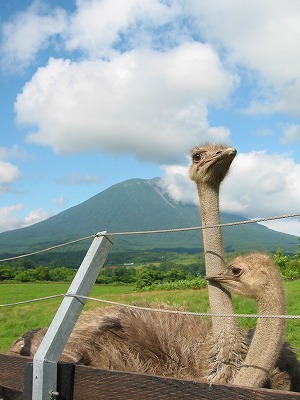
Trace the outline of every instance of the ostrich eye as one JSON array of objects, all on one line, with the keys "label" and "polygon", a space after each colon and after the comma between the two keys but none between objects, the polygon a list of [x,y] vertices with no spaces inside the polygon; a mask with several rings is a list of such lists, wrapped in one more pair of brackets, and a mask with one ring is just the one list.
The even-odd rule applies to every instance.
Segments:
[{"label": "ostrich eye", "polygon": [[198,163],[199,163],[203,156],[203,153],[199,152],[201,153],[195,153],[192,158],[193,160],[193,162]]},{"label": "ostrich eye", "polygon": [[231,270],[234,276],[236,276],[236,277],[241,275],[242,271],[242,269],[238,267],[232,267]]}]

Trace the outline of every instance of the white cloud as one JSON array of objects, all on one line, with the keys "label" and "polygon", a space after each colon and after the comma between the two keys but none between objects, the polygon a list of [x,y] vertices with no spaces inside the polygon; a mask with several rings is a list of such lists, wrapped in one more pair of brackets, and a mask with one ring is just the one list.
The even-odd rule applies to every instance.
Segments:
[{"label": "white cloud", "polygon": [[168,5],[156,0],[128,0],[125,2],[122,0],[93,0],[89,1],[78,1],[76,13],[70,19],[70,24],[67,32],[65,32],[66,47],[70,50],[81,50],[90,57],[98,57],[109,56],[114,53],[113,46],[121,43],[122,39],[126,36],[126,42],[133,42],[132,46],[139,46],[151,43],[152,40],[147,31],[152,31],[155,27],[163,25],[173,20],[180,14],[181,8],[174,4]]},{"label": "white cloud", "polygon": [[38,209],[30,211],[27,216],[23,217],[19,214],[24,211],[25,207],[24,205],[19,203],[20,204],[9,205],[11,206],[0,207],[0,232],[8,231],[11,230],[25,227],[41,221],[51,216],[49,213],[42,209]]},{"label": "white cloud", "polygon": [[11,148],[5,147],[0,147],[0,158],[1,160],[8,159],[12,159],[10,158],[21,160],[26,160],[30,157],[29,156],[25,150],[23,148],[16,144],[14,144]]},{"label": "white cloud", "polygon": [[0,147],[0,194],[7,192],[11,190],[11,184],[17,180],[21,177],[21,172],[17,166],[5,160],[11,158],[23,159],[27,157],[26,153],[17,145],[15,145],[10,148],[6,147]]},{"label": "white cloud", "polygon": [[[250,218],[255,217],[261,217],[285,214],[295,212],[299,212],[298,206],[300,202],[300,189],[299,184],[300,168],[300,164],[296,164],[293,159],[283,154],[272,154],[265,152],[252,152],[244,154],[239,154],[231,167],[230,174],[227,180],[225,180],[222,190],[222,202],[224,210],[231,212],[239,213]],[[232,200],[234,200],[234,207],[233,205]]]},{"label": "white cloud", "polygon": [[300,65],[300,55],[298,49],[298,44],[300,40],[300,3],[296,1],[283,1],[279,0],[269,1],[253,0],[249,2],[243,2],[235,0],[228,0],[225,7],[222,0],[200,1],[190,0],[189,9],[192,14],[197,15],[194,26],[210,41],[214,42],[227,51],[229,62],[252,71],[252,79],[256,78],[260,88],[257,93],[250,108],[251,112],[291,112],[300,115],[300,79],[299,75]]},{"label": "white cloud", "polygon": [[247,79],[258,84],[258,90],[254,93],[247,110],[253,113],[262,112],[266,113],[281,112],[300,114],[300,57],[298,49],[300,38],[300,3],[292,0],[286,1],[279,0],[269,1],[254,0],[247,3],[235,0],[227,0],[225,8],[222,0],[201,1],[189,0],[182,2],[164,2],[157,0],[126,0],[91,0],[87,1],[77,0],[75,12],[69,14],[60,8],[49,9],[42,1],[36,1],[24,12],[17,14],[14,19],[3,24],[2,33],[3,38],[1,47],[2,61],[12,69],[27,66],[35,59],[39,51],[48,48],[66,50],[75,57],[83,57],[89,60],[110,59],[114,60],[117,51],[127,52],[133,49],[158,49],[166,51],[200,37],[210,43],[214,43],[227,64],[235,68],[247,71]]},{"label": "white cloud", "polygon": [[164,172],[160,180],[160,184],[175,201],[180,203],[187,204],[193,204],[197,203],[195,192],[195,187],[194,183],[189,178],[188,167],[179,165],[167,165],[161,167]]},{"label": "white cloud", "polygon": [[24,219],[23,225],[24,227],[32,225],[42,221],[49,218],[51,215],[50,213],[41,208],[40,208],[30,211],[29,213]]},{"label": "white cloud", "polygon": [[285,126],[284,125],[283,134],[280,139],[280,142],[283,144],[292,144],[299,140],[300,140],[300,125],[294,124],[289,124]]},{"label": "white cloud", "polygon": [[[300,195],[299,177],[300,175],[300,164],[296,164],[294,160],[285,155],[273,154],[262,152],[240,153],[233,162],[228,175],[225,179],[221,186],[220,197],[220,206],[222,211],[243,216],[247,218],[259,218],[284,215],[292,213],[299,213]],[[167,166],[163,168],[165,172],[161,182],[163,186],[176,201],[189,204],[198,204],[198,199],[195,184],[187,180],[188,166]],[[294,219],[286,221],[281,220],[266,224],[274,229],[286,232],[299,232],[299,219]]]},{"label": "white cloud", "polygon": [[[293,217],[295,218],[290,218],[265,222],[262,224],[270,229],[285,233],[294,235],[300,237],[300,221],[299,217]],[[280,247],[280,243],[279,242],[278,247]]]},{"label": "white cloud", "polygon": [[20,219],[16,214],[22,210],[23,210],[24,206],[21,204],[14,204],[16,205],[12,205],[4,207],[0,207],[0,232],[6,231],[19,228],[21,224],[21,220]]},{"label": "white cloud", "polygon": [[116,154],[133,154],[139,159],[163,162],[176,161],[184,150],[203,140],[226,141],[230,132],[222,127],[209,127],[207,119],[207,104],[219,104],[225,100],[236,83],[236,77],[223,67],[214,50],[209,46],[194,42],[190,42],[165,52],[141,49],[122,54],[117,54],[109,61],[85,61],[74,63],[60,59],[50,59],[47,66],[38,70],[30,82],[25,85],[15,104],[18,122],[32,124],[38,127],[37,131],[28,135],[28,142],[51,146],[56,153],[73,153],[81,151],[98,151]]},{"label": "white cloud", "polygon": [[4,69],[11,73],[22,69],[29,66],[34,60],[38,51],[49,45],[49,41],[52,36],[62,33],[66,26],[66,16],[64,11],[58,8],[50,10],[41,2],[36,1],[24,12],[17,13],[12,21],[2,23],[2,40],[0,48],[1,54],[1,64]]},{"label": "white cloud", "polygon": [[20,178],[21,174],[17,166],[14,165],[8,162],[2,161],[0,159],[0,194],[6,192],[10,190],[10,184]]},{"label": "white cloud", "polygon": [[92,0],[87,2],[77,1],[77,11],[70,21],[69,31],[65,33],[66,37],[66,45],[69,50],[82,50],[87,53],[96,57],[110,54],[112,51],[111,46],[118,38],[119,30],[126,29],[131,19],[133,9],[137,2],[136,0],[123,1],[109,0],[99,1]]},{"label": "white cloud", "polygon": [[0,184],[6,184],[14,181],[20,177],[20,173],[18,168],[14,165],[10,163],[2,161],[0,161]]}]

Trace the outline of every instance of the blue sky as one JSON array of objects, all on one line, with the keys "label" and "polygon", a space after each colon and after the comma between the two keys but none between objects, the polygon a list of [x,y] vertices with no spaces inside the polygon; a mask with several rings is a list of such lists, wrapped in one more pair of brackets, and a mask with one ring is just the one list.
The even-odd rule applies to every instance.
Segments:
[{"label": "blue sky", "polygon": [[[222,0],[180,0],[176,1],[140,0],[32,1],[2,0],[0,4],[1,41],[0,46],[0,127],[1,131],[0,154],[0,231],[20,228],[43,220],[83,201],[112,185],[130,178],[150,178],[161,176],[163,185],[174,199],[187,203],[197,202],[196,191],[187,174],[189,150],[196,145],[209,141],[227,143],[237,148],[238,154],[221,189],[221,210],[250,218],[265,217],[299,212],[300,196],[300,3],[290,0],[255,0],[248,2],[237,0]],[[270,228],[300,236],[299,217],[267,223]]]}]

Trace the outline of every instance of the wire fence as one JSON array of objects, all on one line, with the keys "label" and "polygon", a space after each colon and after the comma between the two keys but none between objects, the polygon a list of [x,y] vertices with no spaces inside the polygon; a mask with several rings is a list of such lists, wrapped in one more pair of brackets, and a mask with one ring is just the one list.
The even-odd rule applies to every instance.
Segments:
[{"label": "wire fence", "polygon": [[[132,235],[153,234],[181,232],[196,230],[209,229],[219,227],[228,227],[248,224],[294,217],[299,217],[300,213],[294,213],[277,216],[260,218],[219,224],[193,227],[166,229],[142,231],[137,231],[101,233],[101,232],[64,243],[46,248],[41,250],[3,259],[0,259],[0,262],[15,260],[21,258],[26,257],[45,252],[97,237],[104,236],[110,237],[113,236]],[[148,311],[175,314],[209,317],[220,317],[225,318],[229,317],[250,318],[277,318],[295,320],[300,319],[300,315],[284,315],[262,314],[217,314],[196,312],[192,312],[181,310],[176,310],[155,308],[132,305],[86,296],[73,295],[69,293],[65,293],[26,300],[12,303],[0,304],[0,307],[10,307],[62,297],[73,297],[85,299],[117,306],[121,307],[125,307]]]},{"label": "wire fence", "polygon": [[252,318],[281,319],[298,320],[300,319],[300,315],[290,315],[282,314],[284,315],[274,314],[249,314],[241,313],[225,314],[221,314],[198,312],[193,312],[182,310],[176,310],[164,308],[159,308],[140,306],[112,301],[88,296],[77,295],[69,293],[63,293],[65,294],[60,294],[48,296],[26,300],[12,303],[0,304],[0,307],[6,307],[17,306],[35,302],[43,301],[56,298],[71,297],[103,303],[120,307],[124,307],[146,311],[182,315],[186,315],[206,317],[213,317],[228,318],[232,317],[247,318]]},{"label": "wire fence", "polygon": [[248,219],[248,220],[232,222],[213,225],[209,225],[192,227],[180,228],[164,229],[156,230],[138,231],[116,232],[107,232],[104,234],[100,232],[96,234],[91,235],[60,244],[43,249],[28,253],[8,258],[0,259],[0,263],[3,262],[10,261],[46,252],[80,242],[94,238],[98,236],[105,236],[109,237],[113,236],[136,235],[152,234],[169,233],[181,232],[192,231],[197,230],[210,229],[218,227],[227,227],[257,223],[268,221],[290,218],[300,216],[300,213],[294,213],[290,214],[286,214],[278,216],[267,217],[254,219]]}]

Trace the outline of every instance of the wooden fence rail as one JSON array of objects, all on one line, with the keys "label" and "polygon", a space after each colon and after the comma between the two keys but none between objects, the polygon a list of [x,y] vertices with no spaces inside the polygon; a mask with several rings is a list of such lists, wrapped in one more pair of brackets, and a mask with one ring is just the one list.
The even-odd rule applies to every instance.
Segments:
[{"label": "wooden fence rail", "polygon": [[[300,393],[270,390],[266,389],[251,389],[229,385],[210,385],[204,382],[196,382],[189,380],[183,380],[131,373],[104,370],[78,365],[67,364],[73,371],[67,370],[67,374],[58,377],[58,390],[61,394],[55,399],[60,400],[168,400],[205,400],[223,400],[227,399],[234,400],[300,400]],[[22,399],[26,400],[30,398],[28,390],[31,386],[30,374],[26,373],[32,362],[30,358],[8,355],[0,353],[0,400],[11,400]],[[70,391],[70,385],[73,386]]]}]

